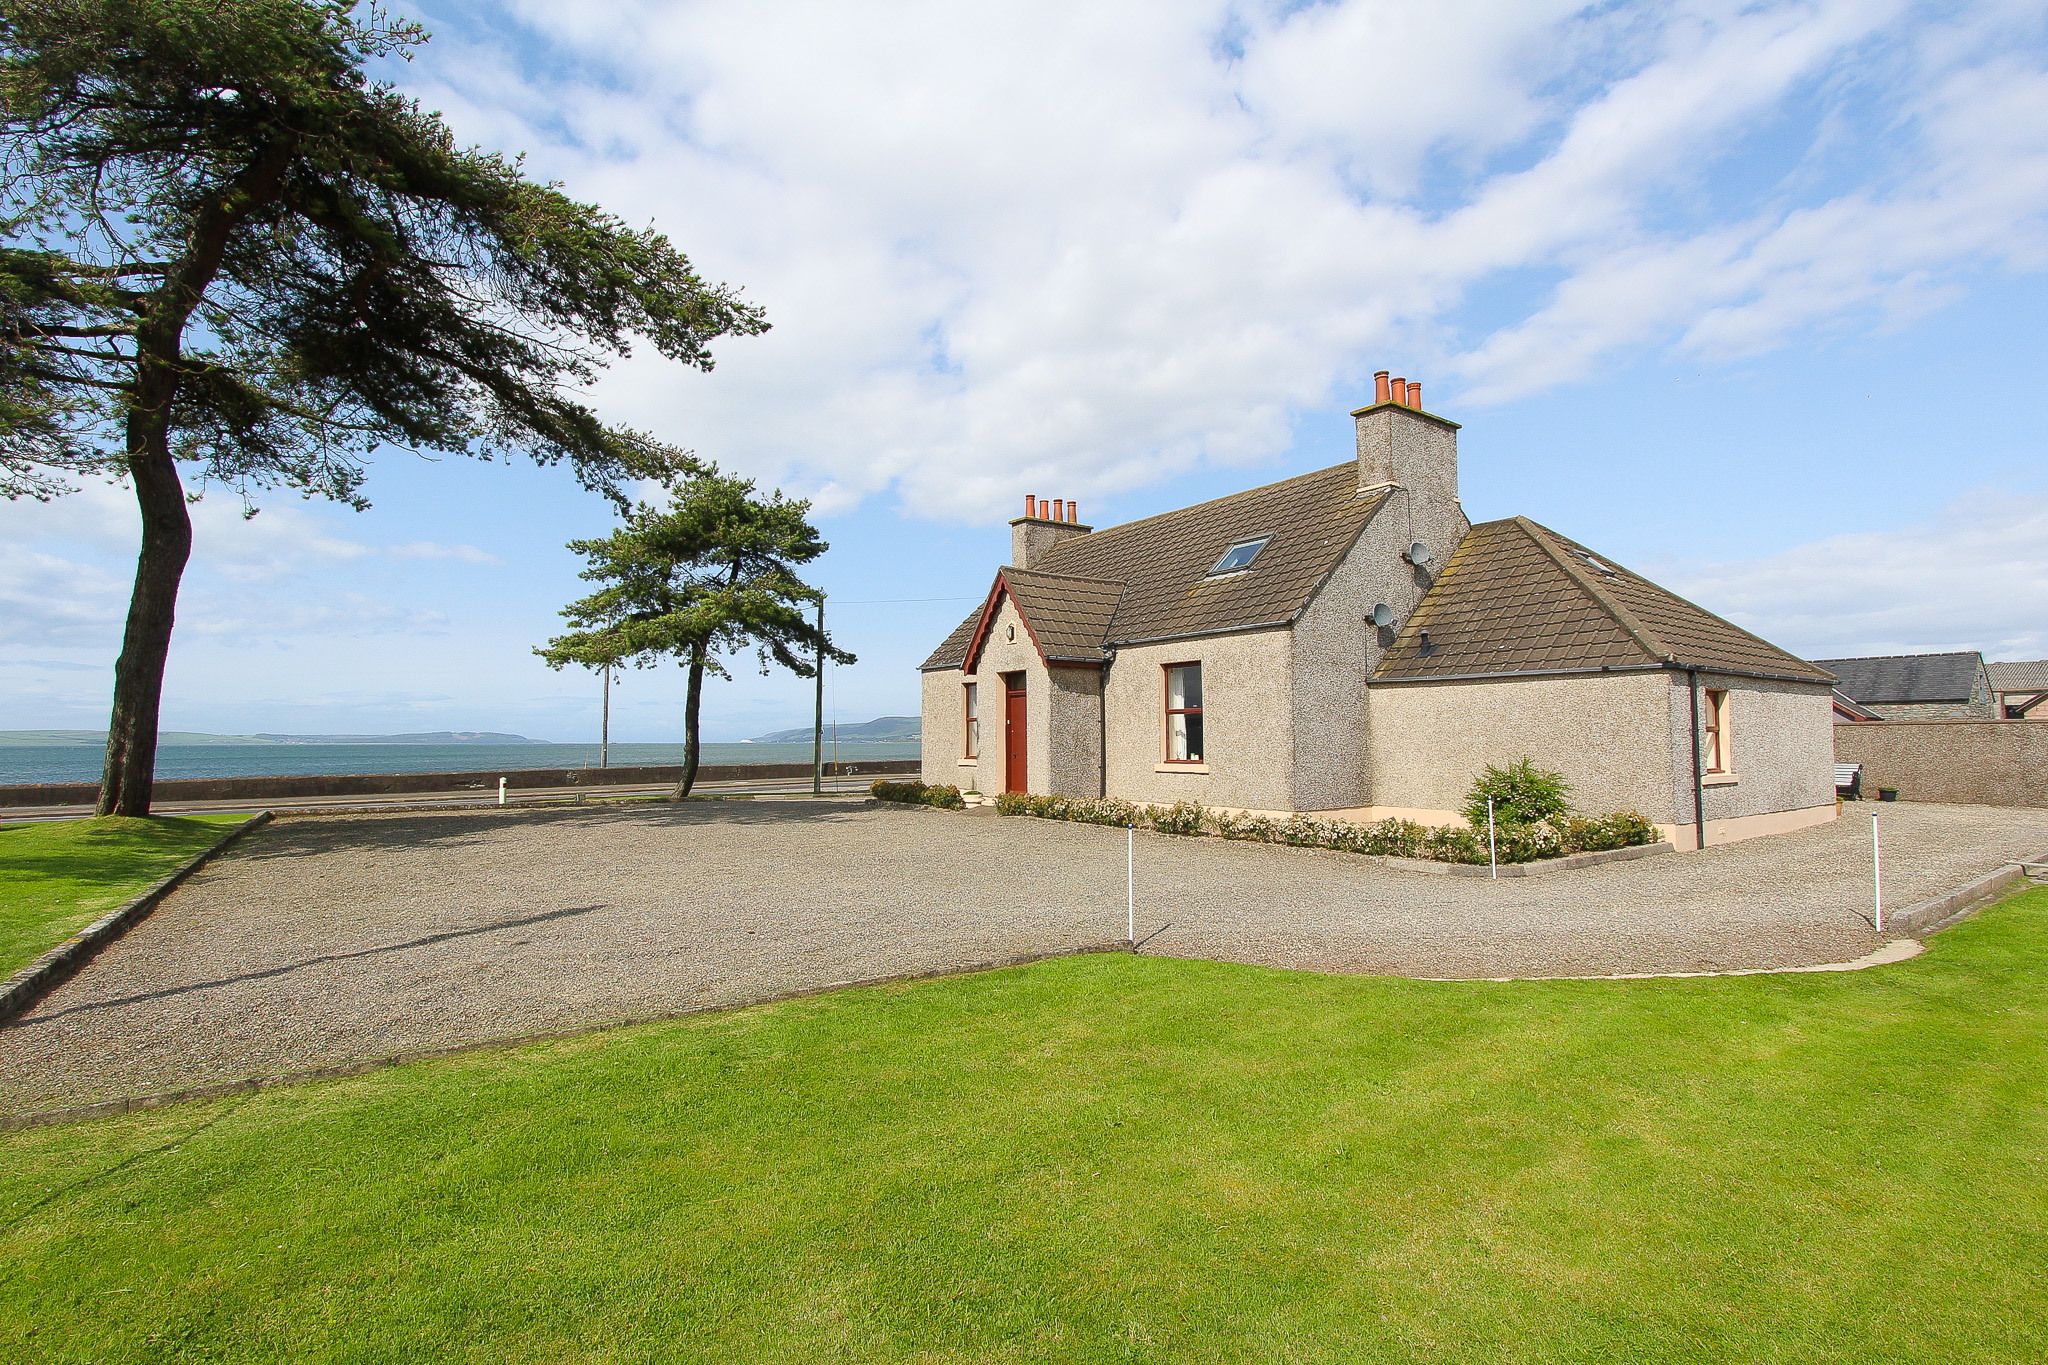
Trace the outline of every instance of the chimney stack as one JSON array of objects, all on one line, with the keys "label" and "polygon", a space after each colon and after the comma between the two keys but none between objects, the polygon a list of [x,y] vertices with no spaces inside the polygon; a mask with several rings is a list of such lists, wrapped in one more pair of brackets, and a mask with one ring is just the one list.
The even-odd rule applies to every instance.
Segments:
[{"label": "chimney stack", "polygon": [[1454,510],[1458,495],[1456,423],[1421,411],[1421,384],[1380,371],[1375,374],[1375,403],[1352,413],[1357,423],[1357,454],[1361,489],[1393,485],[1407,490],[1419,502]]},{"label": "chimney stack", "polygon": [[1013,535],[1012,566],[1029,569],[1054,546],[1077,535],[1089,533],[1093,528],[1079,524],[1077,499],[1048,499],[1034,495],[1025,495],[1025,515],[1011,522]]}]

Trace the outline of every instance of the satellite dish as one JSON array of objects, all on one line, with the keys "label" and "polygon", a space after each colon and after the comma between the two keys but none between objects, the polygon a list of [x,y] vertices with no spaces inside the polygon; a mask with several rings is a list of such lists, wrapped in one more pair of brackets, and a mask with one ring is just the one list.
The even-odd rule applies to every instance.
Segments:
[{"label": "satellite dish", "polygon": [[1373,608],[1368,617],[1369,622],[1378,627],[1385,628],[1393,626],[1396,618],[1392,608],[1387,603],[1379,603]]},{"label": "satellite dish", "polygon": [[1408,553],[1408,558],[1412,564],[1418,567],[1428,564],[1432,558],[1431,554],[1427,547],[1421,542],[1414,542]]}]

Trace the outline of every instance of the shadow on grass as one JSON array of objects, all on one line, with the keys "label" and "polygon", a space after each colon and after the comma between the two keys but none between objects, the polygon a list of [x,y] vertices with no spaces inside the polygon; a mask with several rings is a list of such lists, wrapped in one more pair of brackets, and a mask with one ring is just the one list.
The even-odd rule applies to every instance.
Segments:
[{"label": "shadow on grass", "polygon": [[149,884],[184,860],[222,838],[234,828],[234,824],[179,818],[114,818],[46,825],[22,824],[0,827],[0,883],[71,882],[86,898]]}]

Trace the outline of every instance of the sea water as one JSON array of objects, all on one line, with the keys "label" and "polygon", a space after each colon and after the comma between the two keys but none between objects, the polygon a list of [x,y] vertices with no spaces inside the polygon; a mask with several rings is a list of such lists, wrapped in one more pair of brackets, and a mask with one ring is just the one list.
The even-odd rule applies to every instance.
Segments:
[{"label": "sea water", "polygon": [[[161,779],[436,772],[482,772],[599,767],[600,746],[593,744],[473,745],[289,744],[233,745],[162,745],[156,752],[155,776]],[[104,762],[104,749],[91,745],[66,746],[0,746],[0,785],[98,782]],[[810,763],[813,747],[807,743],[706,743],[700,746],[701,765]],[[681,765],[685,758],[682,744],[614,744],[609,749],[609,767]],[[919,742],[841,742],[836,748],[839,761],[849,764],[888,759],[915,759],[922,753]],[[834,745],[828,732],[823,746],[826,761],[834,759]]]}]

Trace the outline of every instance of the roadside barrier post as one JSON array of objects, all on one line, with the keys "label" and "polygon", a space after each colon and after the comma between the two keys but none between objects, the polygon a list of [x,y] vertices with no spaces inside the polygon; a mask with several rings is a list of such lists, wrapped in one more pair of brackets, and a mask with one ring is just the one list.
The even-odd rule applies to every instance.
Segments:
[{"label": "roadside barrier post", "polygon": [[1874,927],[1877,932],[1883,933],[1881,874],[1881,844],[1878,815],[1873,811],[1872,818],[1873,882],[1874,906]]},{"label": "roadside barrier post", "polygon": [[1494,800],[1490,796],[1487,802],[1488,816],[1490,877],[1497,880],[1498,875],[1497,852],[1495,829]]},{"label": "roadside barrier post", "polygon": [[1127,827],[1127,940],[1135,946],[1134,855],[1135,834],[1134,824]]},{"label": "roadside barrier post", "polygon": [[498,803],[501,807],[506,804],[506,779],[501,776],[498,782]]}]

